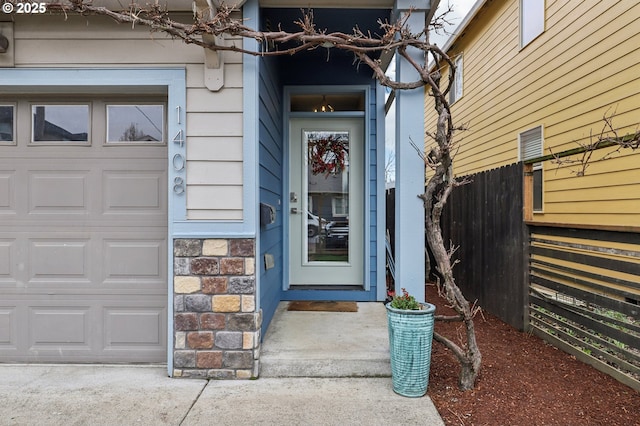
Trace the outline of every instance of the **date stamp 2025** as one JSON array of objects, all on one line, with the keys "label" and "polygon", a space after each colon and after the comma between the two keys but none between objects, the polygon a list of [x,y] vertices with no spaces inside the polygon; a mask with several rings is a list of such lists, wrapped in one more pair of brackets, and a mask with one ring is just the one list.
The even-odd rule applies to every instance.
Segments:
[{"label": "date stamp 2025", "polygon": [[17,14],[39,14],[46,13],[47,9],[47,4],[44,2],[30,2],[26,1],[24,2],[20,1],[14,2],[5,1],[1,7],[3,13],[8,14],[16,13]]}]

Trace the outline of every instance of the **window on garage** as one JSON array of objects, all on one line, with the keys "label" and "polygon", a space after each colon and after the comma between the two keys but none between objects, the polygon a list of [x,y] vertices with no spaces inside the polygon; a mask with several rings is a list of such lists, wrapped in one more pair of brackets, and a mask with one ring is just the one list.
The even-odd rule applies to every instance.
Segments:
[{"label": "window on garage", "polygon": [[32,124],[31,127],[32,143],[67,142],[71,142],[79,144],[89,144],[90,110],[89,104],[72,105],[64,104],[55,105],[47,104],[32,104],[31,109]]},{"label": "window on garage", "polygon": [[0,144],[14,144],[15,126],[15,121],[14,117],[15,111],[15,105],[0,104]]},{"label": "window on garage", "polygon": [[132,104],[130,105],[107,105],[107,137],[106,142],[110,144],[115,143],[161,143],[165,142],[164,132],[164,106],[156,104]]}]

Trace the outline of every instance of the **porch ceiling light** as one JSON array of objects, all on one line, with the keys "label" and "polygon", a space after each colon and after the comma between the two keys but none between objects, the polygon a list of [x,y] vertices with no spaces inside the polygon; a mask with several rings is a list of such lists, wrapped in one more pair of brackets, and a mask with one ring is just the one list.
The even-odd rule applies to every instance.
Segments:
[{"label": "porch ceiling light", "polygon": [[316,112],[334,112],[334,108],[326,101],[326,97],[327,96],[323,95],[322,102],[320,106],[319,107],[315,107],[313,111]]}]

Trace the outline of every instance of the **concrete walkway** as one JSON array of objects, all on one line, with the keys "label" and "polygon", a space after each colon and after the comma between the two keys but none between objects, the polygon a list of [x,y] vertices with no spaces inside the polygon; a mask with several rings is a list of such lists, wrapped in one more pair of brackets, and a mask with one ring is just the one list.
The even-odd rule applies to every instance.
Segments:
[{"label": "concrete walkway", "polygon": [[262,371],[260,379],[245,381],[215,381],[167,378],[166,366],[60,365],[18,365],[0,364],[0,425],[294,425],[444,425],[430,398],[405,398],[394,393],[391,384],[385,308],[381,303],[358,303],[358,313],[288,312],[283,301],[265,337],[261,355]]},{"label": "concrete walkway", "polygon": [[252,381],[210,381],[194,379],[169,379],[164,366],[118,366],[0,365],[0,424],[7,425],[247,425],[443,425],[442,421],[429,398],[405,398],[392,392],[390,378],[264,378]]}]

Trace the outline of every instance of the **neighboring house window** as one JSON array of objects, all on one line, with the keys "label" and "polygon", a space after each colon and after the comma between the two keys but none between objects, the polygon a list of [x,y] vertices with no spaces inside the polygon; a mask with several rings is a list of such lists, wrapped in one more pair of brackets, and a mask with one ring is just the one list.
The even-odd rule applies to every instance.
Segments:
[{"label": "neighboring house window", "polygon": [[545,17],[545,0],[520,0],[520,13],[521,47],[524,47],[544,31]]},{"label": "neighboring house window", "polygon": [[[524,161],[542,156],[543,150],[542,126],[539,126],[523,132],[519,134],[519,141],[520,157],[521,161]],[[538,212],[542,211],[543,188],[542,171],[542,163],[533,163],[533,211]]]},{"label": "neighboring house window", "polygon": [[456,67],[456,71],[453,84],[449,93],[450,98],[449,100],[450,104],[452,104],[462,97],[463,91],[463,58],[460,54],[454,61]]},{"label": "neighboring house window", "polygon": [[348,196],[337,196],[332,198],[332,215],[335,217],[348,217]]}]

